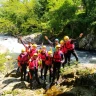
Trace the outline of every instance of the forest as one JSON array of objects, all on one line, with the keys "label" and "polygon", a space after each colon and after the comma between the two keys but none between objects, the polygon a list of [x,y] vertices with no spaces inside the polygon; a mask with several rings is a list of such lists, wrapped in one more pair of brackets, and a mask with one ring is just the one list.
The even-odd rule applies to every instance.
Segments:
[{"label": "forest", "polygon": [[81,32],[85,34],[86,35],[91,32],[95,34],[96,28],[96,0],[0,0],[0,33],[6,33],[12,35],[23,35],[32,34],[38,32],[49,36],[50,38],[54,36],[57,37],[61,38],[65,35],[68,35],[73,38],[78,36]]}]

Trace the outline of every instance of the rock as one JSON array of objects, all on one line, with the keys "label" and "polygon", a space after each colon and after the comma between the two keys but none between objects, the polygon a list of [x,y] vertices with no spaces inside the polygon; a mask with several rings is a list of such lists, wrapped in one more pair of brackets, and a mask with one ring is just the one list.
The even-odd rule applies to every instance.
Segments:
[{"label": "rock", "polygon": [[3,84],[2,89],[3,93],[5,91],[11,91],[17,89],[26,89],[28,87],[28,83],[24,81],[25,82],[21,82],[18,78],[9,77],[5,78],[2,82],[2,86]]},{"label": "rock", "polygon": [[17,75],[16,77],[17,73],[16,75],[17,69],[12,69],[14,70],[9,70],[11,71],[6,74],[5,73],[5,77],[15,77],[16,79]]},{"label": "rock", "polygon": [[[42,36],[42,34],[40,33],[36,33],[22,37],[22,39],[25,43],[32,42],[36,42],[38,44],[39,43],[43,43],[41,42],[40,41],[40,40]],[[20,41],[19,40],[19,42],[20,42]]]},{"label": "rock", "polygon": [[65,92],[63,93],[62,93],[56,96],[77,96],[73,93],[69,92]]},{"label": "rock", "polygon": [[62,89],[61,91],[60,87],[53,85],[55,86],[52,86],[48,91],[47,89],[46,96],[57,96],[57,95],[62,93]]},{"label": "rock", "polygon": [[[61,78],[60,83],[56,85],[51,86],[50,88],[45,91],[43,88],[44,87],[37,88],[36,86],[36,89],[30,90],[29,87],[29,83],[25,82],[27,81],[22,81],[21,83],[20,78],[16,78],[14,75],[14,77],[10,77],[12,73],[13,74],[14,74],[16,70],[14,70],[11,72],[9,73],[11,74],[7,76],[9,77],[4,77],[3,75],[1,79],[1,73],[0,76],[0,94],[2,93],[4,95],[0,95],[0,96],[12,96],[10,95],[15,96],[78,96],[76,95],[81,96],[95,96],[94,93],[95,95],[95,90],[94,90],[96,87],[95,80],[96,82],[96,75],[94,74],[89,74],[81,76],[78,74],[75,74],[73,75],[74,72],[77,73],[77,70],[79,73],[79,70],[86,70],[82,72],[86,72],[87,70],[88,69],[89,71],[87,72],[92,72],[90,71],[92,70],[89,70],[94,68],[96,68],[96,65],[91,64],[87,65],[82,64],[82,66],[80,63],[80,67],[79,65],[77,69],[74,65],[74,67],[69,67],[71,71],[70,70],[71,78],[70,75],[67,77],[69,78]],[[69,71],[68,68],[65,68],[65,71]],[[74,69],[75,67],[75,71]],[[96,69],[94,69],[95,71]],[[69,72],[67,73],[69,74]],[[89,69],[88,68],[89,68],[91,68]],[[42,84],[43,86],[43,83]]]},{"label": "rock", "polygon": [[80,50],[81,49],[88,50],[96,50],[96,44],[95,35],[92,33],[89,34],[80,40],[79,45]]},{"label": "rock", "polygon": [[74,84],[75,80],[74,78],[68,78],[64,80],[60,85],[64,85],[65,87],[65,85],[69,86]]},{"label": "rock", "polygon": [[74,78],[75,73],[74,72],[70,72],[72,73],[66,74],[62,77],[67,78]]}]

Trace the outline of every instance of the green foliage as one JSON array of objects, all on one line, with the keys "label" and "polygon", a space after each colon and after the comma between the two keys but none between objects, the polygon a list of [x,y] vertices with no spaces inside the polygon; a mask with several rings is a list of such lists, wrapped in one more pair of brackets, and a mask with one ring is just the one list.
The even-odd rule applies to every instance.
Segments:
[{"label": "green foliage", "polygon": [[4,71],[5,67],[4,64],[6,61],[6,57],[5,59],[6,54],[0,54],[0,71]]},{"label": "green foliage", "polygon": [[90,33],[88,32],[94,32],[95,34],[96,26],[95,28],[96,16],[96,0],[1,0],[0,5],[1,3],[0,10],[0,32],[5,32],[9,33],[13,35],[20,34],[22,35],[31,34],[35,32],[42,32],[42,34],[46,34],[50,36],[49,37],[57,36],[61,38],[65,35],[68,35],[74,38],[75,37],[76,37],[82,32],[86,34]]},{"label": "green foliage", "polygon": [[0,72],[4,72],[2,73],[7,74],[9,71],[10,73],[10,70],[14,68],[14,64],[15,60],[12,58],[11,53],[9,56],[9,53],[2,53],[4,54],[0,54]]},{"label": "green foliage", "polygon": [[6,33],[6,32],[10,34],[16,34],[18,32],[18,28],[13,24],[14,23],[4,18],[0,18],[0,30],[1,34],[2,32]]},{"label": "green foliage", "polygon": [[[27,34],[31,32],[33,32],[33,30],[37,28],[38,30],[37,26],[38,28],[38,16],[37,12],[39,9],[39,5],[37,1],[36,0],[32,0],[28,1],[22,0],[22,2],[18,0],[10,0],[8,1],[7,1],[3,3],[1,8],[0,9],[0,16],[1,20],[0,24],[1,28],[0,29],[3,29],[2,32],[8,32],[9,34],[9,31],[12,35],[13,33],[16,34],[20,34],[20,33],[22,34],[27,33]],[[5,29],[5,25],[7,25],[6,27]]]},{"label": "green foliage", "polygon": [[19,94],[20,93],[16,90],[12,90],[14,91],[5,91],[2,96],[11,95],[13,95],[14,96]]}]

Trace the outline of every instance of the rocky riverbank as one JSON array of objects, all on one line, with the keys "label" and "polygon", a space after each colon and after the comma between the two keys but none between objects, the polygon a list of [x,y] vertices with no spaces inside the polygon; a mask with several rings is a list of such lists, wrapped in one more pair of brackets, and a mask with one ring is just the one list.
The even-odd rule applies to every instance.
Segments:
[{"label": "rocky riverbank", "polygon": [[87,35],[82,38],[79,43],[79,48],[85,50],[95,50],[96,52],[96,42],[95,38],[96,40],[96,35],[93,33],[91,33]]},{"label": "rocky riverbank", "polygon": [[[96,66],[95,64],[91,65],[93,64],[89,64],[83,65],[85,64],[81,64],[77,65],[73,65],[69,67],[67,66],[63,69],[61,69],[61,75],[60,79],[57,83],[57,84],[52,86],[48,89],[47,90],[42,86],[43,87],[38,87],[38,89],[30,90],[29,87],[29,83],[25,81],[24,82],[22,81],[21,83],[20,78],[21,77],[16,77],[15,71],[13,71],[5,77],[4,75],[0,75],[0,94],[1,94],[0,96],[95,96],[96,94]],[[39,84],[38,86],[40,86]],[[42,84],[43,86],[43,83]]]}]

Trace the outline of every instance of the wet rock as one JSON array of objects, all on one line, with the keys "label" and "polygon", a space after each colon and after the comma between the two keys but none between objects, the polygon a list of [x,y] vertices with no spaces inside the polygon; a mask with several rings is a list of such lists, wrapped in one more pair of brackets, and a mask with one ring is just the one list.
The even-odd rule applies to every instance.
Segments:
[{"label": "wet rock", "polygon": [[56,96],[77,96],[73,93],[69,92],[65,92],[63,93],[62,93]]},{"label": "wet rock", "polygon": [[[36,42],[37,44],[41,44],[42,42],[40,40],[42,36],[42,34],[40,33],[36,33],[22,37],[22,41],[23,39],[24,43],[33,42],[33,43]],[[20,41],[19,42],[20,44]]]},{"label": "wet rock", "polygon": [[68,85],[66,86],[74,85],[75,79],[73,78],[68,78],[64,80],[60,85],[64,85],[62,86]]},{"label": "wet rock", "polygon": [[63,78],[74,78],[75,73],[73,72],[63,75]]},{"label": "wet rock", "polygon": [[96,38],[94,34],[92,33],[89,34],[80,40],[79,44],[79,48],[86,50],[96,50],[96,42],[95,38]]},{"label": "wet rock", "polygon": [[9,70],[11,71],[9,72],[4,76],[7,77],[17,77],[16,71],[18,70],[14,69],[13,70]]},{"label": "wet rock", "polygon": [[61,93],[62,93],[62,90],[60,90],[60,87],[53,85],[55,86],[53,86],[48,90],[47,91],[45,96],[56,96]]}]

